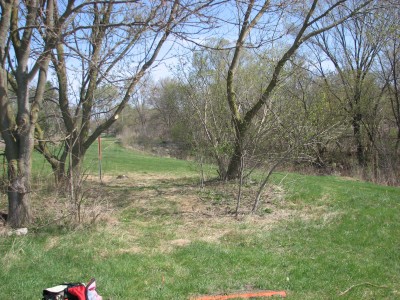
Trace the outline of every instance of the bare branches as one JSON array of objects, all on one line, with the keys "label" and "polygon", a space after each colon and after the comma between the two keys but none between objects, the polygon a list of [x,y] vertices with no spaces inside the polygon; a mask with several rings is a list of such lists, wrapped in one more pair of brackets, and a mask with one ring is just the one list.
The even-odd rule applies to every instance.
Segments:
[{"label": "bare branches", "polygon": [[[261,18],[267,9],[269,5],[270,1],[265,1],[263,6],[257,13],[255,17],[251,20],[249,19],[253,9],[254,1],[250,1],[247,8],[241,28],[238,39],[237,38],[234,54],[229,68],[227,82],[227,100],[232,113],[232,115],[235,121],[240,122],[241,118],[235,98],[235,94],[233,85],[234,73],[238,65],[240,56],[243,49],[244,43],[251,30],[257,23]],[[240,126],[240,124],[236,124],[235,126]]]},{"label": "bare branches", "polygon": [[[174,0],[170,1],[84,1],[75,6],[75,0],[64,4],[63,11],[55,15],[57,34],[54,40],[54,51],[51,57],[58,81],[58,101],[68,140],[65,144],[65,151],[73,153],[72,168],[78,167],[87,149],[99,135],[113,124],[138,87],[139,83],[157,61],[160,55],[166,55],[165,45],[168,39],[185,35],[209,27],[207,23],[202,24],[198,20],[206,18],[205,10],[210,8],[216,3],[225,2],[216,0],[188,1]],[[113,89],[117,91],[114,97],[104,102],[98,92],[102,90]],[[92,126],[95,115],[97,124]],[[66,159],[65,155],[57,159]]]}]

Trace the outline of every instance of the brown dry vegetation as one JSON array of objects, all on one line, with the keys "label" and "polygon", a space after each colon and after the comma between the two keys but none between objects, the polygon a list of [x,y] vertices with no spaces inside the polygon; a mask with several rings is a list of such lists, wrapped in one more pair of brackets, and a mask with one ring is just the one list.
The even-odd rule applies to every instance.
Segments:
[{"label": "brown dry vegetation", "polygon": [[[209,182],[202,189],[194,179],[167,174],[131,173],[124,176],[104,176],[101,184],[96,176],[87,178],[83,192],[83,206],[80,226],[96,223],[103,223],[102,230],[114,240],[120,241],[122,246],[117,253],[169,252],[178,247],[184,247],[195,241],[204,241],[210,243],[217,243],[237,240],[246,243],[243,237],[265,233],[281,222],[296,219],[308,220],[321,219],[323,223],[333,221],[336,216],[325,206],[312,206],[285,201],[285,191],[279,186],[272,186],[266,190],[257,214],[251,214],[250,209],[258,186],[256,183],[244,185],[242,204],[239,216],[235,215],[237,184],[233,183]],[[71,202],[62,191],[44,196],[37,195],[35,203],[36,226],[40,227],[56,225],[76,228],[77,223],[72,214]],[[45,248],[50,249],[58,245],[58,237],[53,237],[47,243]],[[115,255],[105,248],[101,256]],[[3,226],[2,232],[7,233]]]},{"label": "brown dry vegetation", "polygon": [[[84,222],[90,223],[94,215],[99,215],[98,220],[105,225],[103,229],[108,235],[121,242],[122,246],[118,253],[168,252],[178,247],[184,247],[195,241],[205,241],[211,243],[218,243],[222,241],[241,239],[245,236],[256,235],[270,230],[280,222],[293,219],[301,219],[305,220],[320,219],[326,222],[330,222],[336,217],[324,206],[312,207],[285,201],[285,192],[280,186],[272,186],[265,192],[263,202],[257,214],[251,214],[249,209],[257,188],[257,184],[249,184],[245,186],[240,214],[237,219],[234,213],[236,202],[237,185],[232,183],[209,182],[202,190],[193,178],[178,177],[166,174],[142,174],[132,173],[120,178],[113,176],[105,176],[101,185],[97,178],[89,178],[85,197]],[[58,215],[53,215],[54,222],[62,223],[66,219],[65,208],[69,205],[67,200],[58,203],[54,200],[45,202],[46,208],[41,212],[42,216],[56,205],[60,206]],[[47,247],[52,248],[57,241],[49,240]],[[113,255],[105,248],[102,256]]]}]

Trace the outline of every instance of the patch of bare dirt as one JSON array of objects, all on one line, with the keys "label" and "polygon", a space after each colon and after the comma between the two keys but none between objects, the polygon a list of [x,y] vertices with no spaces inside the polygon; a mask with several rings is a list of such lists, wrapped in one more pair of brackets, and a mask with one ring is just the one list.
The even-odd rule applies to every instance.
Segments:
[{"label": "patch of bare dirt", "polygon": [[[169,174],[147,173],[120,173],[122,174],[110,175],[102,175],[102,183],[106,185],[118,186],[125,187],[145,187],[150,185],[157,184],[164,182],[175,181],[173,180],[181,179],[181,177],[175,175]],[[91,175],[88,176],[88,180],[101,183],[98,176]]]}]

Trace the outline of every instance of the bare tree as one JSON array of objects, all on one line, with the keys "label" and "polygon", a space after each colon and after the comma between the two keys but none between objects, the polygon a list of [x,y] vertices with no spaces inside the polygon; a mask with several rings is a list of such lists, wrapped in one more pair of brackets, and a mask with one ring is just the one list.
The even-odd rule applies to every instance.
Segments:
[{"label": "bare tree", "polygon": [[[1,133],[6,145],[5,153],[8,165],[7,166],[8,178],[7,189],[9,206],[8,223],[13,227],[20,227],[30,222],[32,218],[30,207],[31,183],[31,160],[34,143],[34,133],[37,122],[39,110],[44,94],[50,57],[50,51],[54,46],[64,23],[77,10],[73,7],[74,1],[70,1],[60,9],[60,18],[56,20],[54,14],[57,8],[57,0],[39,1],[21,1],[6,0],[0,2],[1,9],[0,38],[0,121]],[[30,87],[36,83],[34,95],[30,96]],[[11,97],[14,92],[15,97]]]},{"label": "bare tree", "polygon": [[[214,1],[210,0],[198,1],[184,1],[176,0],[156,2],[150,1],[94,1],[87,8],[85,18],[75,19],[65,31],[63,40],[60,40],[52,57],[52,62],[56,72],[58,81],[59,105],[66,130],[66,137],[62,153],[56,157],[43,148],[42,152],[50,155],[44,155],[52,165],[59,179],[65,176],[65,163],[69,152],[72,159],[70,171],[79,170],[80,165],[87,150],[100,134],[111,126],[139,88],[142,79],[152,66],[157,64],[162,60],[170,45],[166,41],[177,35],[181,36],[189,32],[195,34],[204,30],[212,24],[204,10],[213,8]],[[115,87],[118,93],[103,110],[99,109],[99,100],[96,96],[96,91],[107,85]],[[99,124],[93,128],[93,120],[95,115],[101,115]]]},{"label": "bare tree", "polygon": [[[395,125],[397,129],[397,133],[395,147],[395,153],[399,154],[400,144],[400,39],[399,37],[400,29],[398,24],[395,24],[389,28],[388,35],[389,38],[379,55],[379,61],[381,69],[380,73],[384,82],[385,89],[387,90],[391,108],[395,122]],[[398,5],[396,10],[393,11],[393,20],[396,20],[399,15],[400,8]]]},{"label": "bare tree", "polygon": [[369,13],[360,15],[337,26],[334,30],[322,34],[315,38],[315,42],[326,55],[334,66],[337,76],[339,82],[335,81],[331,74],[327,75],[324,65],[320,64],[320,70],[330,91],[340,104],[341,109],[345,111],[349,118],[352,129],[356,151],[357,160],[360,167],[365,167],[367,164],[366,152],[367,146],[363,136],[363,131],[372,145],[371,149],[375,142],[378,118],[377,114],[382,94],[374,90],[378,85],[374,82],[373,69],[377,56],[385,43],[387,36],[385,32],[385,28],[387,24],[382,23],[383,19],[378,17],[373,13]]},{"label": "bare tree", "polygon": [[[281,77],[285,65],[297,52],[301,45],[313,37],[333,28],[361,12],[371,1],[359,1],[356,6],[347,5],[352,1],[334,1],[328,2],[315,0],[309,3],[293,1],[278,3],[267,1],[250,1],[246,3],[237,3],[238,27],[238,35],[233,49],[234,55],[230,63],[227,80],[227,100],[231,112],[232,122],[235,132],[235,140],[234,151],[227,170],[226,179],[238,178],[243,147],[250,127],[255,117],[271,98],[276,88],[283,81]],[[266,84],[258,98],[254,99],[251,106],[244,111],[240,106],[236,95],[235,78],[241,55],[246,47],[258,48],[275,46],[279,38],[285,38],[290,41],[284,48],[283,54],[277,59],[271,75],[266,77]],[[279,26],[285,17],[288,21],[286,26]],[[339,15],[339,11],[346,11],[344,15]]]}]

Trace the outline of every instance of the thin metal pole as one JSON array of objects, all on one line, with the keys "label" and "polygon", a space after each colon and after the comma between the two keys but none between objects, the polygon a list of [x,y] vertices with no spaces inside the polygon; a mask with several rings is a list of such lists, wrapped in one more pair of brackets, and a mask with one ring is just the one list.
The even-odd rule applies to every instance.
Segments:
[{"label": "thin metal pole", "polygon": [[99,168],[99,172],[100,182],[102,182],[102,157],[101,142],[101,138],[99,135],[98,140],[98,152]]}]

